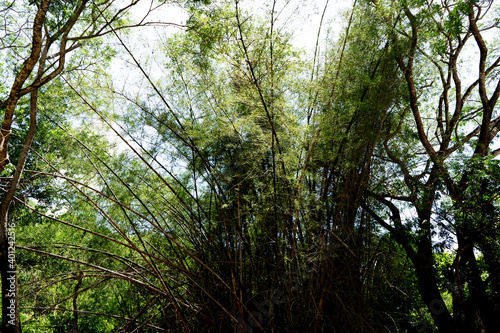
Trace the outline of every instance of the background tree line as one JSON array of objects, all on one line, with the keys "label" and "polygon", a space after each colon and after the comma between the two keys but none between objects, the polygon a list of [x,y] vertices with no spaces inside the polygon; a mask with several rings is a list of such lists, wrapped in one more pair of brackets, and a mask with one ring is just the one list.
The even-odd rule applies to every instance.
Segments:
[{"label": "background tree line", "polygon": [[[334,3],[324,3],[313,53],[294,46],[294,25],[302,19],[298,13],[311,4],[275,1],[261,5],[250,1],[180,1],[188,19],[176,34],[159,35],[150,56],[147,50],[137,51],[131,31],[155,24],[159,32],[167,24],[134,19],[135,6],[146,4],[148,14],[166,3],[150,1],[40,1],[28,2],[0,1],[3,23],[0,104],[4,116],[0,149],[1,168],[2,326],[8,332],[62,332],[383,332],[494,332],[499,323],[500,250],[498,209],[499,175],[497,134],[500,129],[498,102],[500,96],[498,27],[499,7],[494,1],[355,1],[343,17],[343,28],[330,22]],[[8,238],[10,223],[15,224],[18,297],[9,297]],[[117,58],[141,76],[123,82],[108,70]],[[8,324],[10,299],[16,302],[16,326]],[[338,37],[331,29],[342,29]]]}]

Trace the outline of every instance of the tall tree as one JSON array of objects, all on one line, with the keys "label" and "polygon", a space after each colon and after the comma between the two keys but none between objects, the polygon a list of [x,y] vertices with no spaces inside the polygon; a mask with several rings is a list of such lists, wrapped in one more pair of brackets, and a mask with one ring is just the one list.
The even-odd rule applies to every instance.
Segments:
[{"label": "tall tree", "polygon": [[[68,54],[81,46],[88,40],[109,33],[112,24],[123,23],[123,16],[130,7],[138,2],[134,1],[120,8],[115,8],[112,0],[97,4],[86,0],[76,1],[57,1],[43,0],[34,2],[14,2],[2,1],[2,15],[9,28],[3,31],[2,42],[3,59],[20,65],[7,75],[8,82],[2,82],[6,95],[0,101],[0,108],[3,112],[0,147],[0,173],[9,163],[9,140],[15,123],[18,103],[25,96],[30,96],[30,111],[29,115],[30,127],[24,142],[24,147],[17,162],[15,171],[3,195],[0,210],[0,258],[2,289],[2,326],[4,332],[20,332],[16,265],[14,249],[15,241],[14,231],[15,221],[9,222],[8,214],[10,206],[21,178],[23,171],[37,127],[37,109],[39,89],[61,74],[65,68]],[[29,36],[30,40],[23,40],[24,36]],[[30,45],[26,49],[23,44]]]},{"label": "tall tree", "polygon": [[[493,235],[498,235],[498,209],[497,205],[498,163],[494,159],[500,151],[492,147],[500,125],[497,103],[500,93],[498,70],[500,59],[497,48],[487,40],[488,31],[497,31],[494,2],[463,1],[438,3],[423,1],[394,3],[375,1],[364,4],[371,14],[369,20],[376,18],[385,29],[383,36],[390,46],[392,59],[397,63],[403,83],[400,91],[404,94],[392,102],[385,128],[385,135],[378,148],[379,179],[373,182],[368,192],[372,199],[391,213],[386,215],[378,214],[368,206],[364,207],[394,238],[403,247],[414,266],[418,277],[421,298],[432,315],[435,324],[441,332],[494,332],[498,326],[498,297],[495,292],[498,275],[498,242]],[[452,305],[444,302],[443,292],[436,263],[436,255],[451,250],[454,254],[453,264],[446,274],[446,283],[453,299]],[[413,217],[403,218],[408,209]],[[482,266],[478,252],[487,264]]]},{"label": "tall tree", "polygon": [[[144,53],[136,53],[118,29],[118,16],[104,10],[107,4],[58,2],[47,7],[39,59],[25,79],[20,89],[46,102],[59,89],[67,89],[67,96],[56,98],[61,108],[75,108],[85,129],[76,131],[63,121],[57,122],[58,134],[73,147],[46,155],[42,146],[32,145],[38,157],[31,184],[56,187],[64,195],[52,196],[54,207],[72,207],[46,214],[42,202],[14,206],[26,253],[21,264],[30,267],[23,282],[44,270],[51,278],[30,283],[37,293],[23,293],[42,321],[52,320],[55,325],[85,330],[89,314],[113,317],[93,321],[102,329],[168,331],[342,331],[425,330],[409,320],[424,305],[440,331],[492,331],[498,318],[498,165],[493,141],[498,132],[498,50],[487,41],[487,31],[498,28],[490,4],[462,1],[456,3],[356,1],[346,17],[346,29],[339,41],[322,45],[319,38],[311,59],[293,47],[288,21],[282,19],[291,2],[272,1],[259,16],[243,1],[214,1],[208,6],[190,1],[186,30],[155,44],[155,56],[148,64]],[[59,32],[52,45],[85,40],[107,33],[122,51],[120,55],[144,77],[136,91],[129,80],[121,90],[101,76],[89,85],[81,74],[56,76],[42,84],[64,55],[70,44],[48,56],[51,28]],[[112,132],[121,142],[121,154],[108,151],[110,146],[88,129],[97,123],[102,134]],[[19,96],[14,114],[24,119],[16,125],[28,134],[27,100]],[[12,200],[23,201],[12,192],[18,187],[28,196],[30,188],[3,177]],[[97,301],[96,292],[118,295],[108,304]],[[467,75],[469,64],[480,68],[476,78]],[[55,233],[51,241],[38,241],[35,235]],[[46,316],[48,310],[66,311],[66,315]],[[71,29],[71,21],[80,5],[84,6]],[[14,159],[22,153],[9,147]],[[106,27],[88,34],[97,24]],[[12,135],[11,140],[24,141],[24,137]],[[18,176],[25,164],[17,162]],[[18,57],[30,59],[30,52]],[[39,223],[34,229],[27,221]]]}]

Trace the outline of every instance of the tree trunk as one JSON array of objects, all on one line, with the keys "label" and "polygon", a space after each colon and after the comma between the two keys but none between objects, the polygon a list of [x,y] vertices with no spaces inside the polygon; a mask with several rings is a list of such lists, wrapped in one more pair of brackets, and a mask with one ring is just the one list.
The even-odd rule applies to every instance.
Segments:
[{"label": "tree trunk", "polygon": [[434,265],[432,257],[426,257],[416,254],[418,255],[409,255],[415,267],[418,279],[420,295],[432,315],[434,322],[441,333],[461,332],[458,328],[454,320],[444,302],[438,287],[438,285],[435,274]]},{"label": "tree trunk", "polygon": [[463,294],[457,295],[462,297],[462,302],[456,302],[456,312],[461,315],[458,319],[461,321],[461,326],[467,327],[468,332],[480,333],[487,332],[496,332],[499,326],[498,317],[495,313],[495,308],[488,296],[485,284],[481,277],[481,271],[478,266],[474,251],[474,245],[469,241],[458,235],[462,240],[459,250],[460,254],[457,258],[458,262],[456,266],[459,270],[458,275],[460,278],[459,290],[462,290],[464,284],[466,281],[469,288],[469,296],[466,300]]}]

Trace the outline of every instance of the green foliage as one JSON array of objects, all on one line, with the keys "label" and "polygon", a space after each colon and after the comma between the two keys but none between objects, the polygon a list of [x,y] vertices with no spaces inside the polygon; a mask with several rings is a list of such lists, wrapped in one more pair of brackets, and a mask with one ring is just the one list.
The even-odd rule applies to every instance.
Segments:
[{"label": "green foliage", "polygon": [[[481,120],[480,99],[474,86],[452,128],[447,128],[457,102],[450,99],[461,90],[453,74],[462,75],[463,70],[445,66],[468,31],[468,15],[479,3],[430,4],[423,1],[361,1],[356,4],[344,35],[311,58],[293,46],[293,34],[279,26],[284,7],[264,16],[228,1],[183,1],[189,16],[186,29],[157,42],[155,59],[124,53],[113,45],[113,34],[87,42],[69,58],[63,79],[56,79],[40,89],[38,131],[10,217],[15,222],[20,247],[18,258],[23,327],[28,332],[67,332],[75,322],[74,305],[79,309],[78,326],[79,332],[148,331],[226,331],[242,329],[256,319],[264,331],[422,332],[443,331],[430,304],[442,299],[453,321],[464,324],[458,296],[475,303],[475,268],[485,286],[486,302],[498,302],[497,271],[500,252],[498,218],[500,166],[496,159],[471,153],[475,146],[469,133]],[[118,86],[106,72],[117,56],[122,58],[156,72],[134,86],[132,80]],[[28,99],[20,99],[11,138],[11,162],[16,165],[28,127]],[[46,26],[53,32],[63,28],[77,6],[76,2],[52,1]],[[92,4],[77,23],[77,30],[92,22],[104,4]],[[430,154],[417,127],[421,126],[437,156]],[[2,173],[2,187],[9,182],[13,166]],[[1,56],[14,64],[20,55],[14,53]],[[1,81],[0,97],[8,93],[7,83]],[[454,281],[459,274],[466,283]]]}]

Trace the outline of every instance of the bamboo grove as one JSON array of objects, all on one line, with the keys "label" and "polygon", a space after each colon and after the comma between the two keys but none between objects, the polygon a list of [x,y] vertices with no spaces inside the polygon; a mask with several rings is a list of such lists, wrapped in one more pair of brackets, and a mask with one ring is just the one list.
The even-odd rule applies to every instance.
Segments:
[{"label": "bamboo grove", "polygon": [[[495,332],[500,325],[500,227],[499,212],[500,175],[498,135],[500,128],[500,20],[500,5],[494,1],[460,0],[355,0],[340,14],[334,1],[315,2],[228,0],[198,1],[71,1],[61,0],[1,1],[0,109],[3,116],[0,141],[2,332]],[[308,48],[296,46],[300,29],[307,32]],[[172,22],[176,12],[187,18],[182,22]]]}]

